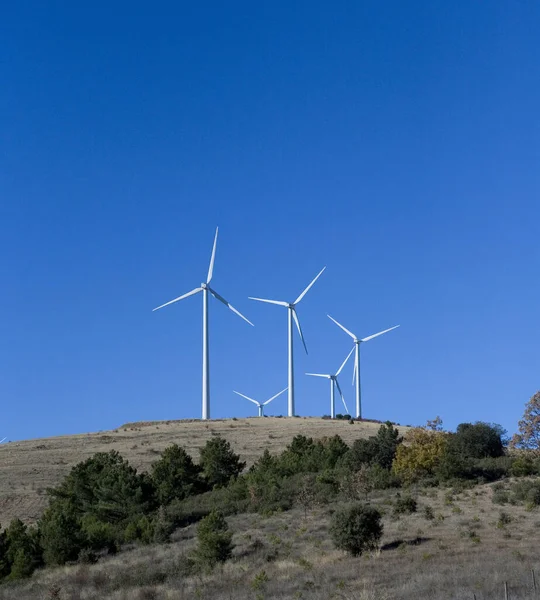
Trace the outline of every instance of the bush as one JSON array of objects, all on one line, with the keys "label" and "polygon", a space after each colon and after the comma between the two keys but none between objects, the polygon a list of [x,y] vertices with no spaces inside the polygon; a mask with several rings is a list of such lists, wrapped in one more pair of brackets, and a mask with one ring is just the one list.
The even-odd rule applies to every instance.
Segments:
[{"label": "bush", "polygon": [[214,511],[202,520],[197,527],[197,535],[198,545],[195,551],[195,558],[202,566],[210,568],[221,562],[224,562],[232,556],[232,535],[222,513]]},{"label": "bush", "polygon": [[332,538],[336,547],[346,551],[354,556],[358,556],[367,551],[376,549],[379,543],[383,530],[383,526],[381,522],[381,513],[376,509],[367,505],[357,504],[336,512],[333,516],[330,530]]},{"label": "bush", "polygon": [[524,456],[520,456],[513,461],[510,470],[510,474],[515,477],[522,477],[531,475],[536,474],[537,470],[537,466],[531,457]]},{"label": "bush", "polygon": [[496,504],[507,504],[509,501],[509,494],[506,490],[502,489],[494,489],[492,497],[492,502]]},{"label": "bush", "polygon": [[205,478],[210,487],[214,488],[223,487],[240,474],[245,466],[245,462],[241,462],[239,456],[233,452],[229,442],[220,437],[215,437],[209,440],[201,450],[200,464]]},{"label": "bush", "polygon": [[435,514],[432,507],[428,505],[425,505],[423,511],[424,516],[427,520],[431,521],[435,519]]},{"label": "bush", "polygon": [[398,493],[395,501],[394,508],[394,514],[398,515],[403,514],[411,514],[417,512],[417,503],[415,499],[410,496],[402,496]]},{"label": "bush", "polygon": [[520,481],[513,484],[511,490],[516,501],[525,503],[532,506],[540,506],[540,480],[526,480],[524,481]]},{"label": "bush", "polygon": [[503,528],[507,525],[511,523],[513,519],[512,518],[509,514],[503,511],[502,510],[499,514],[499,518],[497,523],[497,527],[499,528]]}]

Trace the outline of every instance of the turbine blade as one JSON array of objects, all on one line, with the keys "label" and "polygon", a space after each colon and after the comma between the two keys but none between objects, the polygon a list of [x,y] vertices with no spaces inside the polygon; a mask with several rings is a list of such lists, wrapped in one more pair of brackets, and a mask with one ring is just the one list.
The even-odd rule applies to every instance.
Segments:
[{"label": "turbine blade", "polygon": [[225,299],[214,290],[212,288],[208,287],[208,289],[213,296],[224,304],[232,311],[239,316],[248,323],[253,326],[253,323],[250,321],[236,309]]},{"label": "turbine blade", "polygon": [[356,384],[355,383],[356,378],[357,374],[357,369],[356,360],[355,362],[353,372],[352,385]]},{"label": "turbine blade", "polygon": [[355,340],[357,339],[356,336],[342,325],[329,315],[327,315],[330,319],[344,331],[349,335]]},{"label": "turbine blade", "polygon": [[233,391],[233,392],[240,396],[241,396],[246,399],[250,401],[251,402],[256,403],[254,404],[259,405],[259,402],[241,393],[234,390]]},{"label": "turbine blade", "polygon": [[367,337],[360,340],[362,342],[366,342],[377,337],[394,329],[399,327],[401,325],[397,325],[397,326],[392,327],[383,331],[377,333]]},{"label": "turbine blade", "polygon": [[290,305],[287,302],[265,299],[253,297],[247,297],[250,299],[266,303],[269,303],[287,307]]},{"label": "turbine blade", "polygon": [[276,394],[268,400],[261,404],[264,406],[269,403],[283,393],[289,388],[287,387]]},{"label": "turbine blade", "polygon": [[207,281],[207,285],[211,281],[213,274],[213,270],[215,258],[216,249],[218,234],[218,228],[216,228],[216,230],[211,258],[208,272]]},{"label": "turbine blade", "polygon": [[324,271],[326,269],[326,265],[305,289],[295,301],[293,304],[295,305],[301,301],[302,299],[320,276]]},{"label": "turbine blade", "polygon": [[307,346],[303,335],[299,320],[295,310],[294,305],[291,309],[292,311],[293,317],[295,321],[296,325],[302,341],[303,343],[306,354],[308,354]]},{"label": "turbine blade", "polygon": [[337,377],[341,372],[347,362],[355,349],[355,346],[353,346],[353,347],[341,365],[336,374]]},{"label": "turbine blade", "polygon": [[330,375],[326,374],[309,373],[305,373],[306,375],[313,376],[317,377],[330,378]]},{"label": "turbine blade", "polygon": [[0,444],[4,442],[7,438],[8,437],[4,437],[1,441],[0,439]]},{"label": "turbine blade", "polygon": [[202,288],[199,287],[183,295],[164,304],[153,309],[153,311],[155,311],[164,307],[171,304],[176,302],[202,291]]},{"label": "turbine blade", "polygon": [[344,396],[342,392],[341,388],[337,379],[336,377],[335,381],[343,403],[346,411],[346,414],[350,414],[348,410],[348,408],[345,401]]}]

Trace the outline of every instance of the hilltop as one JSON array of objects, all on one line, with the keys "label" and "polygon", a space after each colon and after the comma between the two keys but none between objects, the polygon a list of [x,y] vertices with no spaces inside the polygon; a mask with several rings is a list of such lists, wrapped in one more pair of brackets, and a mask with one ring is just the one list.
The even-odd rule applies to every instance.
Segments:
[{"label": "hilltop", "polygon": [[[372,421],[358,421],[351,424],[347,421],[325,419],[312,417],[287,418],[271,417],[259,418],[250,418],[201,421],[195,420],[143,422],[127,423],[113,430],[21,441],[0,445],[0,524],[6,524],[17,517],[28,523],[35,523],[47,505],[48,499],[45,488],[57,485],[74,465],[98,452],[117,450],[138,469],[146,470],[166,447],[174,443],[184,446],[194,458],[198,457],[200,448],[213,436],[220,435],[227,439],[249,467],[267,448],[272,454],[282,451],[295,435],[300,434],[318,439],[327,436],[339,435],[348,444],[359,438],[366,438],[375,434],[380,423]],[[400,427],[402,433],[408,428]]]}]

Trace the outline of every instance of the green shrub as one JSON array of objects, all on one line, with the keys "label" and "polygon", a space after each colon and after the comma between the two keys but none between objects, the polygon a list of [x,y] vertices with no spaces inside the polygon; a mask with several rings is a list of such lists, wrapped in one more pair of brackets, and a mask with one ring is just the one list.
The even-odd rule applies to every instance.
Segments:
[{"label": "green shrub", "polygon": [[93,514],[85,514],[80,521],[82,533],[84,537],[86,547],[93,551],[99,551],[105,548],[111,555],[117,551],[119,543],[119,532],[112,524],[103,522],[98,519]]},{"label": "green shrub", "polygon": [[79,552],[78,561],[81,564],[95,564],[98,560],[98,556],[94,551],[89,548],[84,548]]},{"label": "green shrub", "polygon": [[217,511],[213,511],[198,524],[197,531],[197,537],[198,543],[195,553],[195,558],[202,566],[210,568],[221,562],[224,562],[232,556],[232,534],[222,513]]},{"label": "green shrub", "polygon": [[497,523],[497,527],[499,528],[503,528],[507,525],[511,523],[513,519],[512,518],[509,514],[503,511],[502,510],[499,514],[499,518]]},{"label": "green shrub", "polygon": [[398,515],[403,514],[411,514],[417,512],[417,501],[409,495],[401,496],[398,492],[394,505],[394,514]]},{"label": "green shrub", "polygon": [[520,456],[514,460],[510,469],[510,474],[515,477],[520,477],[529,476],[535,474],[537,466],[533,460],[529,457],[524,456]]},{"label": "green shrub", "polygon": [[432,507],[428,505],[425,505],[423,509],[423,514],[425,519],[432,521],[435,519],[435,514]]},{"label": "green shrub", "polygon": [[515,482],[511,487],[513,495],[516,501],[525,503],[532,506],[540,506],[540,480],[536,479],[534,480],[527,480]]},{"label": "green shrub", "polygon": [[367,551],[376,549],[382,536],[383,526],[381,520],[381,513],[376,509],[367,505],[357,504],[335,512],[333,516],[330,531],[333,540],[336,547],[348,552],[354,556],[358,556]]},{"label": "green shrub", "polygon": [[493,485],[492,490],[492,502],[495,504],[505,504],[509,502],[510,498],[509,492],[506,489],[504,484],[499,482]]},{"label": "green shrub", "polygon": [[245,466],[245,462],[241,462],[239,456],[233,452],[229,442],[218,436],[206,442],[205,446],[200,450],[200,464],[205,478],[209,486],[213,488],[223,487],[240,474]]}]

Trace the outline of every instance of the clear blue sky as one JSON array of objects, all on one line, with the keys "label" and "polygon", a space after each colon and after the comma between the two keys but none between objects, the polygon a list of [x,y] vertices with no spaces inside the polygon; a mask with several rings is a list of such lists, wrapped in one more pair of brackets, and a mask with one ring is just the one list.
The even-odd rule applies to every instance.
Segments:
[{"label": "clear blue sky", "polygon": [[[417,425],[439,414],[447,427],[481,418],[513,430],[527,400],[540,387],[539,246],[540,194],[540,5],[536,0],[476,2],[421,1],[280,2],[256,2],[15,2],[4,4],[0,21],[1,60],[0,125],[0,394],[2,409],[0,434],[16,439],[108,429],[127,421],[199,417],[201,378],[201,296],[152,314],[152,308],[198,285],[206,276],[215,226],[221,227],[213,282],[217,290],[256,323],[253,329],[214,300],[211,305],[212,416],[254,415],[257,408],[232,393],[233,389],[264,399],[286,386],[286,310],[251,302],[248,295],[293,300],[324,265],[328,268],[298,308],[311,354],[304,356],[297,342],[297,410],[302,416],[329,413],[327,383],[302,375],[303,371],[334,371],[350,348],[348,337],[326,318],[327,311],[362,337],[399,323],[402,327],[362,347],[364,416]],[[341,380],[350,405],[354,404],[350,365]],[[269,413],[286,414],[286,395],[272,403]]]}]

